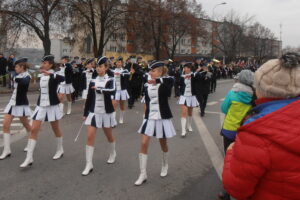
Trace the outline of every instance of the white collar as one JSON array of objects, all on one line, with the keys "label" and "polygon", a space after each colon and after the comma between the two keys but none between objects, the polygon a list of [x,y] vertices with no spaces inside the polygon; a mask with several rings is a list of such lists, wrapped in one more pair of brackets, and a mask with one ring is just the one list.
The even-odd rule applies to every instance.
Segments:
[{"label": "white collar", "polygon": [[30,76],[31,77],[29,73],[26,71],[24,72],[23,72],[19,74],[17,74],[16,78],[24,78],[28,76]]}]

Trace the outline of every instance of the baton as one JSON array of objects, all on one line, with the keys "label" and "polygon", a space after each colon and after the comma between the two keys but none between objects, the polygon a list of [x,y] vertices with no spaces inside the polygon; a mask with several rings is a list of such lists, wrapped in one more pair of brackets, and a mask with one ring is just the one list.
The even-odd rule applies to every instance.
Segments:
[{"label": "baton", "polygon": [[74,141],[74,142],[78,142],[77,141],[82,129],[85,122],[86,121],[84,121],[81,126]]}]

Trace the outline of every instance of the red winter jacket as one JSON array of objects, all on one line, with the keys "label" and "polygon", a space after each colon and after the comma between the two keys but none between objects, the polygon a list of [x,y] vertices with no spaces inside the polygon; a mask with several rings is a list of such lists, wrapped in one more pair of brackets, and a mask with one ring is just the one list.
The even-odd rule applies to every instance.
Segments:
[{"label": "red winter jacket", "polygon": [[224,189],[232,196],[239,200],[300,200],[300,101],[298,100],[290,104],[243,126],[238,131],[238,135],[233,149],[227,151],[224,165],[223,178]]}]

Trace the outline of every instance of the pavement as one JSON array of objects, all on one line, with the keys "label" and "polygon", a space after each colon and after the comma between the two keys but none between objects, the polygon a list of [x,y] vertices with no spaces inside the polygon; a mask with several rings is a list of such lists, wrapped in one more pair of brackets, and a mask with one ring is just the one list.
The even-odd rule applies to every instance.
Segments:
[{"label": "pavement", "polygon": [[[82,131],[77,142],[73,142],[82,124],[82,117],[83,101],[77,101],[73,106],[72,114],[64,117],[60,122],[64,137],[64,145],[65,153],[63,158],[56,161],[51,160],[56,148],[55,138],[48,123],[42,125],[34,155],[34,165],[30,168],[23,170],[19,168],[26,156],[23,150],[26,144],[26,134],[17,133],[13,136],[12,151],[12,157],[0,162],[0,200],[28,199],[33,200],[39,199],[48,200],[77,200],[85,199],[92,200],[96,199],[113,200],[133,200],[137,199],[150,200],[216,200],[218,192],[222,189],[221,177],[223,161],[223,147],[222,138],[219,133],[224,117],[220,112],[220,106],[226,94],[233,85],[233,80],[223,80],[218,83],[217,92],[210,95],[205,118],[200,118],[197,107],[194,113],[193,132],[188,134],[186,138],[181,138],[180,115],[180,108],[177,104],[177,99],[171,98],[170,103],[174,117],[173,122],[178,135],[168,141],[170,151],[169,162],[169,175],[164,178],[160,178],[161,152],[157,139],[152,139],[149,149],[148,171],[148,179],[147,183],[139,187],[133,185],[139,174],[138,155],[140,144],[140,138],[137,132],[142,122],[143,116],[143,105],[138,102],[132,110],[127,110],[125,114],[125,124],[119,125],[112,131],[116,138],[117,160],[115,164],[111,165],[105,164],[108,157],[108,144],[102,130],[98,130],[95,145],[94,162],[94,172],[86,177],[82,177],[81,173],[85,165],[85,156],[86,126]],[[3,110],[10,97],[9,95],[0,95],[0,112]],[[34,106],[37,99],[37,93],[28,94],[30,103]],[[3,142],[0,137],[0,147]]]}]

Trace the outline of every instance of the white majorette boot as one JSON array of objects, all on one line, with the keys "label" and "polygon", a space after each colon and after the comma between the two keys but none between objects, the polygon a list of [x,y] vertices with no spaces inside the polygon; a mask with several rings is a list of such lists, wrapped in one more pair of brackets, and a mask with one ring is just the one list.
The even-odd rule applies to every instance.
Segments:
[{"label": "white majorette boot", "polygon": [[116,153],[115,146],[116,142],[115,141],[111,143],[110,144],[110,153],[109,158],[107,162],[109,164],[113,164],[115,161],[116,157]]},{"label": "white majorette boot", "polygon": [[59,106],[59,107],[63,115],[65,114],[64,111],[64,103],[60,103]]},{"label": "white majorette boot", "polygon": [[117,124],[116,117],[116,112],[113,112],[112,115],[114,123],[114,128]]},{"label": "white majorette boot", "polygon": [[186,135],[186,127],[187,119],[185,118],[181,118],[181,122],[182,132],[182,137],[185,137]]},{"label": "white majorette boot", "polygon": [[36,140],[32,139],[29,139],[29,145],[25,161],[20,165],[21,168],[25,168],[32,165],[33,163],[33,152],[35,148],[36,144]]},{"label": "white majorette boot", "polygon": [[11,135],[9,133],[5,133],[3,134],[4,144],[4,148],[2,153],[0,157],[0,160],[2,160],[6,158],[11,156],[10,141]]},{"label": "white majorette boot", "polygon": [[139,155],[140,169],[140,173],[139,177],[135,183],[136,186],[140,186],[141,185],[147,181],[147,174],[146,170],[147,164],[147,156],[148,158],[147,154],[144,154],[140,153]]},{"label": "white majorette boot", "polygon": [[192,116],[188,116],[187,119],[187,127],[189,132],[192,132],[193,131],[192,126]]},{"label": "white majorette boot", "polygon": [[67,115],[70,115],[72,110],[72,102],[67,102]]},{"label": "white majorette boot", "polygon": [[95,147],[86,145],[86,165],[84,171],[82,173],[83,176],[87,176],[89,174],[93,171],[93,164],[92,162],[93,158],[94,148]]},{"label": "white majorette boot", "polygon": [[[28,139],[26,147],[24,148],[24,152],[27,152],[29,147],[29,139]],[[27,130],[27,134],[29,138],[31,132],[30,131],[28,132]]]},{"label": "white majorette boot", "polygon": [[58,137],[56,138],[57,140],[57,149],[55,155],[53,156],[53,160],[56,160],[61,158],[61,156],[62,158],[64,153],[63,146],[63,137]]},{"label": "white majorette boot", "polygon": [[168,152],[163,152],[162,163],[161,173],[160,176],[162,177],[166,177],[168,173]]},{"label": "white majorette boot", "polygon": [[124,113],[126,112],[121,110],[120,112],[120,116],[119,123],[122,124],[124,123]]}]

